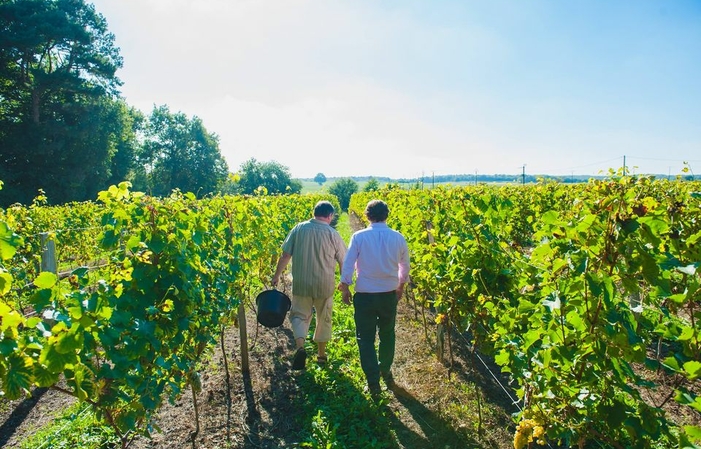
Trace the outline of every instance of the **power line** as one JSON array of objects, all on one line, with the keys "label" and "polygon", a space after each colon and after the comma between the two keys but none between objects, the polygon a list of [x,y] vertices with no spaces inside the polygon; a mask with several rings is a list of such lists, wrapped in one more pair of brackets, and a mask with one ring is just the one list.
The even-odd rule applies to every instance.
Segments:
[{"label": "power line", "polygon": [[555,173],[565,171],[570,171],[584,168],[601,166],[603,164],[607,164],[611,162],[618,161],[622,160],[623,156],[618,157],[602,161],[594,162],[586,164],[581,165],[562,168],[558,169],[544,170],[541,172],[544,174]]}]

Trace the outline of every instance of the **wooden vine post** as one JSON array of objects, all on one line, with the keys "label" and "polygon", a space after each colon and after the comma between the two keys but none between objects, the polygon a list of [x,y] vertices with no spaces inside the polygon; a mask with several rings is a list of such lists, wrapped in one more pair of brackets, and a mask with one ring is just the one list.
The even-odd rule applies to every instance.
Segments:
[{"label": "wooden vine post", "polygon": [[240,334],[241,363],[241,368],[243,373],[247,374],[250,372],[249,365],[247,334],[246,319],[245,312],[245,308],[242,300],[238,308],[238,318]]},{"label": "wooden vine post", "polygon": [[56,255],[55,245],[55,241],[49,238],[49,233],[40,233],[40,238],[42,250],[40,271],[42,272],[47,271],[56,274],[58,273]]}]

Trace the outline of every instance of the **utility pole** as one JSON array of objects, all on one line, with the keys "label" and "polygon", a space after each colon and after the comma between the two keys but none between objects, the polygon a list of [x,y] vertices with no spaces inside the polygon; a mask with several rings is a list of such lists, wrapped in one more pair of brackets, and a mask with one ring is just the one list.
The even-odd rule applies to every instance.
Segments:
[{"label": "utility pole", "polygon": [[525,163],[522,167],[522,185],[525,185],[525,168],[526,164]]},{"label": "utility pole", "polygon": [[625,178],[626,174],[626,157],[624,154],[623,159],[623,175]]}]

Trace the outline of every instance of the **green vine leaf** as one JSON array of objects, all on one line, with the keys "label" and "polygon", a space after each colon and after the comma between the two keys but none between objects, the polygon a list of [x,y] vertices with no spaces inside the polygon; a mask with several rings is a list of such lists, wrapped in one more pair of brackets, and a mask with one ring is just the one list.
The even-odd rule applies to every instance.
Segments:
[{"label": "green vine leaf", "polygon": [[55,285],[58,280],[56,274],[49,272],[43,272],[32,282],[35,286],[41,289],[51,289]]}]

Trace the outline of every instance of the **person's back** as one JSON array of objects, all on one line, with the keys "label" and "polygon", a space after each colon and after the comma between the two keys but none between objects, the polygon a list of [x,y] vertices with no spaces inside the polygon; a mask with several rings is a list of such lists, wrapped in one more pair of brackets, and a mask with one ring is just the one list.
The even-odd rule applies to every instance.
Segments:
[{"label": "person's back", "polygon": [[372,223],[366,228],[355,233],[352,237],[349,250],[355,251],[356,285],[356,292],[385,292],[397,289],[399,273],[398,269],[408,256],[406,241],[400,233],[390,228],[383,223]]},{"label": "person's back", "polygon": [[335,288],[335,265],[345,252],[345,246],[336,230],[326,223],[316,219],[312,219],[297,225],[283,245],[283,251],[292,255],[292,271],[293,285],[292,290],[294,295],[317,297],[327,297],[332,296]]}]

